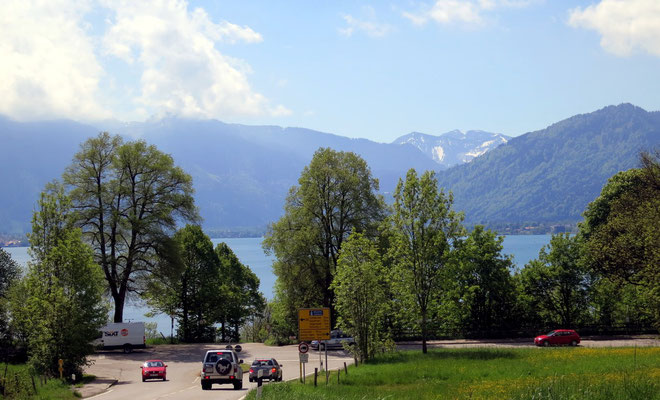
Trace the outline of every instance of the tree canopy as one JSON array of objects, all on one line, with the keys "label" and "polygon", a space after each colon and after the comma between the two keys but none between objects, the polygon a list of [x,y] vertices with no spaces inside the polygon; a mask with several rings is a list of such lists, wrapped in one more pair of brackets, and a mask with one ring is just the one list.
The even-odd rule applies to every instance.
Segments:
[{"label": "tree canopy", "polygon": [[83,242],[81,231],[71,223],[69,199],[60,185],[50,185],[41,196],[37,210],[34,214],[32,232],[29,236],[32,259],[26,277],[17,285],[12,303],[12,322],[27,341],[30,364],[39,372],[56,376],[59,358],[64,359],[64,372],[68,377],[73,373],[80,374],[87,361],[86,357],[94,351],[91,343],[107,320],[107,308],[103,298],[104,287],[101,269],[94,263],[92,249]]},{"label": "tree canopy", "polygon": [[422,343],[423,353],[427,352],[428,323],[429,311],[433,301],[439,299],[442,288],[443,278],[447,276],[447,269],[453,249],[464,230],[461,224],[462,215],[452,210],[452,194],[446,194],[439,188],[433,172],[427,171],[420,176],[413,168],[407,172],[405,181],[400,179],[394,195],[393,213],[390,217],[390,230],[392,239],[389,257],[393,260],[394,276],[393,281],[401,291],[406,292],[414,297],[416,307],[415,311],[421,319]]},{"label": "tree canopy", "polygon": [[334,292],[330,286],[332,282],[343,243],[352,232],[373,232],[382,217],[384,206],[382,198],[376,194],[378,183],[364,160],[354,153],[336,151],[326,148],[320,148],[315,153],[309,165],[304,168],[298,181],[299,185],[291,188],[285,204],[285,215],[270,226],[264,241],[264,248],[275,255],[274,272],[277,277],[276,299],[286,304],[291,330],[295,330],[295,313],[297,308],[315,306],[334,307]]},{"label": "tree canopy", "polygon": [[174,164],[172,157],[159,151],[155,146],[148,145],[143,141],[125,142],[119,137],[104,132],[83,143],[79,152],[75,155],[73,164],[68,167],[64,175],[64,181],[70,190],[76,225],[81,227],[85,238],[92,245],[96,262],[101,266],[114,302],[114,322],[123,321],[123,308],[128,294],[143,289],[146,281],[155,269],[170,264],[159,262],[159,255],[168,254],[169,236],[173,233],[178,219],[194,221],[198,218],[192,195],[193,190],[191,177]]},{"label": "tree canopy", "polygon": [[361,362],[372,358],[381,346],[386,334],[382,330],[382,321],[388,306],[387,296],[389,283],[389,278],[383,266],[376,244],[360,233],[354,233],[346,241],[338,262],[336,273],[331,287],[336,293],[335,303],[338,316],[338,325],[346,333],[353,336],[357,345],[356,353]]}]

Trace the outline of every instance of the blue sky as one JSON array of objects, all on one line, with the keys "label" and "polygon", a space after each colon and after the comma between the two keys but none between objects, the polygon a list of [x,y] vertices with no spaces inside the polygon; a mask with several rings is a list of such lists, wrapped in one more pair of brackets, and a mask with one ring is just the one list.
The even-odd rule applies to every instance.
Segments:
[{"label": "blue sky", "polygon": [[593,111],[607,105],[629,102],[650,110],[660,110],[660,1],[654,0],[486,0],[384,1],[206,1],[5,0],[0,18],[0,113],[18,120],[65,118],[91,122],[107,119],[138,121],[170,114],[193,118],[215,118],[226,122],[303,127],[387,143],[413,130],[436,135],[454,129],[480,129],[514,136],[538,129],[575,114]]}]

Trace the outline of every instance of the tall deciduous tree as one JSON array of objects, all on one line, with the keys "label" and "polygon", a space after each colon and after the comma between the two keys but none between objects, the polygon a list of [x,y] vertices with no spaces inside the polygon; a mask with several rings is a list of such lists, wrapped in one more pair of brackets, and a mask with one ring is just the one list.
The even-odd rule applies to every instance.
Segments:
[{"label": "tall deciduous tree", "polygon": [[[212,241],[199,226],[188,225],[177,232],[174,236],[176,255],[168,258],[170,262],[174,261],[181,268],[167,268],[158,273],[149,283],[149,289],[146,293],[149,305],[152,309],[176,317],[179,327],[178,334],[184,342],[199,342],[216,340],[214,324],[221,323],[221,336],[224,341],[226,336],[237,340],[240,326],[246,318],[261,311],[265,305],[263,295],[258,291],[259,281],[255,274],[246,266],[241,263],[229,247],[224,243],[218,244],[214,250]],[[230,332],[226,332],[228,327],[232,328]]]},{"label": "tall deciduous tree", "polygon": [[215,249],[215,253],[220,263],[219,271],[227,296],[216,310],[218,316],[217,321],[221,323],[221,340],[225,341],[228,337],[237,342],[240,337],[240,328],[246,321],[250,317],[261,314],[266,305],[265,297],[259,290],[259,279],[249,267],[241,263],[239,259],[227,244],[223,242],[218,244]]},{"label": "tall deciduous tree", "polygon": [[563,327],[568,328],[573,327],[580,323],[586,311],[591,277],[587,270],[582,264],[580,258],[580,243],[578,238],[567,233],[563,234],[553,235],[549,245],[542,248],[537,259],[527,264],[520,274],[521,284],[530,309],[534,310],[539,315],[542,322],[548,325],[554,325],[559,324]]},{"label": "tall deciduous tree", "polygon": [[129,293],[142,289],[141,285],[157,267],[168,264],[158,262],[159,254],[169,242],[168,238],[173,232],[177,218],[193,221],[198,218],[192,195],[193,191],[191,177],[175,165],[172,158],[142,141],[123,143],[122,138],[104,132],[82,144],[80,150],[75,156],[73,164],[67,168],[63,179],[71,190],[76,224],[82,228],[84,236],[93,247],[96,262],[102,267],[114,305],[114,322],[122,322],[124,304]]},{"label": "tall deciduous tree", "polygon": [[409,293],[414,297],[422,334],[422,350],[426,354],[427,348],[429,310],[433,301],[438,299],[442,288],[442,280],[446,273],[451,254],[459,238],[464,230],[461,224],[462,215],[452,210],[453,197],[451,193],[447,195],[439,188],[433,172],[427,170],[420,178],[415,170],[411,169],[407,173],[405,182],[400,179],[394,195],[395,201],[391,222],[392,238],[390,256],[394,261],[395,275],[393,279],[403,293]]},{"label": "tall deciduous tree", "polygon": [[458,309],[458,321],[463,328],[464,333],[482,335],[494,334],[497,330],[505,329],[512,319],[515,301],[515,291],[511,273],[512,262],[510,257],[502,255],[502,243],[504,238],[489,230],[485,230],[483,226],[476,226],[466,239],[459,242],[457,249],[455,269],[449,287],[453,287],[452,294],[455,304]]},{"label": "tall deciduous tree", "polygon": [[352,152],[339,152],[324,147],[316,151],[311,162],[302,172],[297,185],[291,188],[285,204],[285,215],[278,221],[270,225],[263,247],[277,257],[272,269],[277,276],[276,299],[286,305],[291,328],[295,329],[295,308],[314,306],[333,307],[334,293],[330,286],[332,282],[343,243],[351,232],[370,232],[382,218],[384,206],[382,198],[376,194],[379,182],[372,177],[370,169],[362,158]]},{"label": "tall deciduous tree", "polygon": [[29,236],[31,245],[30,252],[33,261],[29,265],[29,270],[21,286],[23,292],[19,297],[22,303],[12,302],[12,315],[27,337],[29,362],[39,373],[57,374],[59,358],[64,359],[64,371],[67,377],[73,373],[80,374],[82,367],[87,363],[86,357],[93,352],[91,342],[106,321],[108,309],[103,301],[104,284],[101,269],[94,263],[92,249],[83,242],[81,231],[71,224],[69,199],[60,185],[51,185],[41,196],[38,208],[33,217],[32,232]]},{"label": "tall deciduous tree", "polygon": [[9,291],[13,284],[15,284],[20,277],[20,270],[18,264],[12,259],[10,254],[0,247],[0,359],[6,360],[6,352],[12,345],[12,339],[9,328],[9,320],[7,312]]},{"label": "tall deciduous tree", "polygon": [[[580,234],[584,243],[584,259],[591,269],[609,279],[641,286],[647,291],[649,299],[655,304],[654,310],[660,310],[660,239],[660,162],[660,151],[640,153],[640,168],[623,171],[611,177],[603,188],[599,197],[589,204],[584,214],[585,220],[580,226]],[[660,327],[660,311],[655,312],[656,325]]]},{"label": "tall deciduous tree", "polygon": [[356,342],[356,349],[357,355],[361,361],[367,360],[373,357],[383,341],[382,320],[388,304],[387,291],[389,280],[381,260],[376,244],[360,233],[354,233],[346,241],[339,259],[335,276],[331,287],[335,292],[335,301],[339,326],[344,332],[353,336]]}]

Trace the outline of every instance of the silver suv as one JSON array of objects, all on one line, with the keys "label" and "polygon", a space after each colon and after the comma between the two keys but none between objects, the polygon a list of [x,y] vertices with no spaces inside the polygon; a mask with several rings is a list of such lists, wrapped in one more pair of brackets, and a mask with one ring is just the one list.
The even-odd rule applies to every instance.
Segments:
[{"label": "silver suv", "polygon": [[201,386],[203,390],[210,390],[213,384],[233,384],[235,390],[242,389],[243,372],[240,365],[244,361],[239,359],[236,353],[233,349],[222,349],[218,350],[211,350],[207,351],[203,361],[202,369],[200,378],[201,380]]}]

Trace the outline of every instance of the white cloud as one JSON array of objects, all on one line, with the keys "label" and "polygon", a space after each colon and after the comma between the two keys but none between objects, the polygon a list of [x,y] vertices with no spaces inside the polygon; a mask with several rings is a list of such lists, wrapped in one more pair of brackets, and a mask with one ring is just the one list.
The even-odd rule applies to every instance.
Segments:
[{"label": "white cloud", "polygon": [[422,9],[416,12],[403,12],[403,16],[411,21],[415,25],[424,25],[430,21],[445,25],[454,24],[458,24],[470,26],[476,26],[483,25],[486,20],[485,13],[493,11],[500,8],[523,8],[543,0],[436,0],[432,6],[423,6]]},{"label": "white cloud", "polygon": [[346,26],[343,28],[339,28],[339,33],[347,37],[351,37],[356,31],[361,31],[374,38],[384,36],[393,30],[392,26],[385,23],[376,22],[375,10],[371,7],[368,6],[363,8],[363,13],[367,17],[364,19],[358,19],[349,14],[343,16],[344,21],[346,22]]},{"label": "white cloud", "polygon": [[569,24],[574,27],[596,30],[601,36],[601,46],[607,51],[620,56],[627,56],[637,51],[644,51],[660,57],[660,0],[603,0],[596,5],[589,6],[583,9],[578,7],[569,12]]},{"label": "white cloud", "polygon": [[172,113],[190,117],[221,118],[240,116],[271,115],[275,116],[286,115],[291,112],[281,105],[272,106],[264,96],[251,90],[247,77],[251,70],[245,62],[224,55],[216,48],[216,44],[244,42],[253,43],[263,41],[261,35],[246,27],[241,27],[225,21],[214,23],[205,11],[199,8],[189,11],[186,2],[182,0],[165,0],[147,3],[126,0],[105,2],[105,6],[115,11],[115,17],[103,40],[106,52],[132,64],[142,67],[140,95],[134,100],[138,105],[151,109],[155,113]]},{"label": "white cloud", "polygon": [[70,117],[74,116],[78,119],[97,119],[111,116],[99,100],[98,84],[104,72],[95,55],[93,43],[86,31],[83,18],[89,7],[88,2],[63,0],[7,0],[2,2],[0,18],[0,113],[20,120]]},{"label": "white cloud", "polygon": [[203,118],[225,118],[261,115],[281,116],[292,113],[285,106],[272,104],[266,97],[251,88],[247,77],[253,72],[250,65],[243,60],[231,57],[220,51],[221,46],[263,42],[263,37],[252,29],[225,21],[215,21],[201,8],[189,9],[186,0],[115,1],[107,0],[3,0],[0,15],[0,113],[21,120],[56,118],[69,118],[77,120],[93,120],[107,118],[143,118],[164,113]]}]

